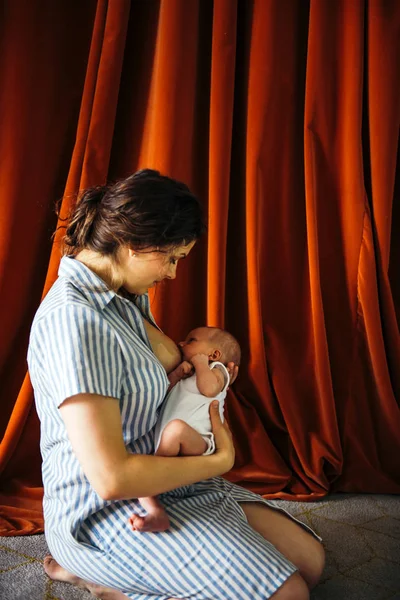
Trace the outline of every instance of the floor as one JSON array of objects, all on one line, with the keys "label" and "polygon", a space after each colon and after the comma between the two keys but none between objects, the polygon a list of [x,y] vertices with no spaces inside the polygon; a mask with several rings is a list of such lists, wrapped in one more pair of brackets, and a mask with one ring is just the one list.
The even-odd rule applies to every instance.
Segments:
[{"label": "floor", "polygon": [[[400,600],[400,496],[374,495],[335,494],[319,502],[303,503],[281,501],[281,505],[298,519],[311,526],[323,539],[327,557],[326,567],[321,581],[311,596],[312,600]],[[93,600],[93,596],[69,585],[53,582],[44,575],[41,563],[48,550],[43,535],[22,537],[0,537],[0,600]]]}]

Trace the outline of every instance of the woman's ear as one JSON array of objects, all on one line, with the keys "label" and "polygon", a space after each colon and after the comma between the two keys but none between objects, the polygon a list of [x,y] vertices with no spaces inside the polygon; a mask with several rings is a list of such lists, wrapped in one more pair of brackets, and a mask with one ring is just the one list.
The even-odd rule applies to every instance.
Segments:
[{"label": "woman's ear", "polygon": [[129,258],[135,258],[136,256],[136,250],[132,248],[128,248],[128,254]]}]

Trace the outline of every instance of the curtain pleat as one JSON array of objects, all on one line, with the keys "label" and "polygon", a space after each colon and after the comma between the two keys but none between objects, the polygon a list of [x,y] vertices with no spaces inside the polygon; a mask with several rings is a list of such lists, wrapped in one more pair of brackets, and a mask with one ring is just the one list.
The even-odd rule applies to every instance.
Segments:
[{"label": "curtain pleat", "polygon": [[[86,33],[91,35],[91,39],[76,131],[75,145],[69,158],[69,170],[62,202],[60,208],[60,217],[48,265],[48,269],[44,287],[44,295],[57,277],[57,272],[60,259],[60,239],[63,232],[62,225],[76,199],[77,192],[84,187],[105,183],[107,179],[119,85],[130,4],[126,1],[116,3],[100,0],[95,8],[93,24]],[[33,534],[43,530],[43,519],[41,509],[42,492],[38,493],[37,487],[40,483],[39,429],[38,419],[33,406],[33,393],[27,375],[20,391],[0,448],[0,469],[2,473],[2,483],[0,495],[0,535]],[[58,14],[48,6],[50,17],[59,18]],[[54,80],[49,80],[49,88],[54,87]],[[46,208],[51,210],[53,202],[49,197],[50,203]],[[24,270],[28,267],[20,255]],[[25,518],[30,509],[32,518]],[[23,345],[26,354],[27,339]],[[18,25],[21,14],[16,17]],[[9,154],[5,148],[4,155]]]},{"label": "curtain pleat", "polygon": [[[30,325],[38,303],[57,277],[63,225],[80,189],[120,178],[147,166],[186,182],[204,202],[209,232],[180,267],[177,280],[158,286],[152,294],[153,312],[165,332],[178,341],[192,327],[203,324],[227,327],[241,342],[243,358],[239,378],[228,394],[227,411],[237,450],[235,467],[227,477],[266,496],[314,500],[332,491],[400,493],[399,425],[400,349],[398,318],[400,311],[399,179],[400,72],[400,4],[395,0],[336,1],[302,0],[90,0],[84,3],[42,1],[41,10],[23,0],[4,0],[0,31],[0,183],[0,290],[2,299],[0,357],[2,415],[0,529],[2,536],[42,531],[39,426],[25,360]],[[58,223],[52,209],[60,196],[62,200]],[[51,244],[51,232],[60,226]]]},{"label": "curtain pleat", "polygon": [[44,295],[56,280],[60,256],[60,241],[65,231],[63,225],[76,201],[78,191],[94,185],[104,185],[107,180],[117,104],[130,4],[126,0],[116,3],[109,0],[99,0],[97,6],[93,27],[93,32],[88,60],[75,141],[63,201],[60,208],[60,217],[51,255],[49,269],[45,285]]},{"label": "curtain pleat", "polygon": [[225,327],[226,282],[225,278],[227,255],[226,251],[228,230],[230,184],[230,170],[235,82],[237,19],[237,0],[221,0],[214,3],[213,11],[210,87],[208,190],[208,216],[207,281],[207,321],[210,326]]}]

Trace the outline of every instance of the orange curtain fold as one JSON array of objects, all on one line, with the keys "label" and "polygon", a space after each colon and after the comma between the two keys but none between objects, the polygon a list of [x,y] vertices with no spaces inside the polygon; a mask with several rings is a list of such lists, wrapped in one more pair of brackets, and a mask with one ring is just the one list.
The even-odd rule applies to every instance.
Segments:
[{"label": "orange curtain fold", "polygon": [[99,0],[97,4],[83,90],[75,143],[70,162],[70,166],[63,199],[60,209],[60,216],[52,250],[48,272],[44,288],[44,296],[56,279],[60,257],[60,244],[64,230],[63,225],[76,201],[78,191],[94,185],[104,185],[107,179],[118,96],[119,82],[121,73],[130,5],[128,1],[116,3],[108,0]]},{"label": "orange curtain fold", "polygon": [[[62,236],[64,220],[68,215],[79,190],[87,186],[105,183],[107,178],[121,70],[124,52],[124,47],[130,4],[125,1],[119,3],[103,1],[91,4],[93,22],[84,21],[87,31],[76,28],[85,41],[85,71],[81,70],[81,88],[79,96],[75,98],[75,112],[79,108],[79,116],[75,125],[75,144],[65,166],[69,166],[57,229],[48,263],[47,275],[42,285],[44,296],[56,278],[60,257],[60,241]],[[43,531],[43,520],[41,508],[42,492],[38,493],[37,486],[41,486],[39,448],[37,442],[39,438],[39,423],[33,404],[33,393],[28,376],[26,376],[4,435],[0,451],[0,469],[2,473],[2,483],[0,495],[0,535],[34,534]],[[21,13],[15,10],[16,14],[10,14],[10,29],[16,20],[18,34],[23,35],[19,29]],[[48,6],[48,17],[51,25],[54,18],[61,19],[61,15]],[[55,199],[48,198],[47,211],[53,212]],[[42,27],[39,13],[34,15],[37,19],[31,27]],[[52,92],[57,80],[49,79],[48,86]],[[20,261],[27,267],[24,248]],[[17,2],[13,7],[21,10],[25,3]],[[64,4],[64,10],[71,21],[71,11]],[[56,71],[55,66],[48,60],[49,70]],[[22,46],[19,51],[27,53],[30,48]],[[82,56],[77,55],[74,62],[82,61]],[[41,190],[39,186],[35,193],[40,197]],[[27,338],[23,346],[26,355]],[[79,14],[74,16],[79,23]],[[63,53],[68,51],[61,45]],[[25,277],[33,274],[24,272]],[[9,150],[3,149],[6,156]],[[50,40],[55,45],[55,38]],[[29,519],[30,510],[33,518]],[[17,512],[14,517],[14,506]]]},{"label": "orange curtain fold", "polygon": [[[225,327],[240,339],[243,355],[240,376],[228,395],[227,414],[237,449],[236,465],[227,477],[266,496],[314,500],[332,491],[400,493],[399,394],[400,344],[398,318],[400,314],[399,179],[400,72],[400,7],[396,0],[335,1],[271,0],[91,0],[81,3],[43,1],[40,10],[24,0],[4,0],[0,32],[0,158],[0,290],[2,295],[0,361],[3,440],[0,449],[0,536],[42,532],[39,426],[25,361],[30,325],[37,306],[57,276],[63,225],[80,189],[122,177],[147,166],[185,181],[204,202],[209,232],[181,267],[177,280],[158,287],[152,295],[153,311],[163,330],[176,340],[199,323]],[[55,200],[63,197],[58,224],[54,212]],[[51,233],[60,226],[51,244]]]}]

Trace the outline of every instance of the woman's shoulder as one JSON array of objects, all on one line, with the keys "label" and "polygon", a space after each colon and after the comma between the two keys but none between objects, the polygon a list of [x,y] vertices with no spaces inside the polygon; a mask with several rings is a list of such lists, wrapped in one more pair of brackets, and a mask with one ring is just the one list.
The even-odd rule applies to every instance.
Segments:
[{"label": "woman's shoulder", "polygon": [[51,315],[64,312],[74,312],[78,308],[84,309],[86,307],[90,307],[89,303],[78,289],[65,279],[59,277],[53,285],[41,303],[37,311],[34,319],[34,323],[47,318]]},{"label": "woman's shoulder", "polygon": [[102,311],[97,308],[78,288],[60,277],[53,285],[39,307],[32,322],[30,337],[30,344],[50,336],[55,338],[59,335],[69,338],[73,337],[77,330],[84,332],[88,335],[92,335],[96,331],[112,330],[111,326],[103,317]]}]

